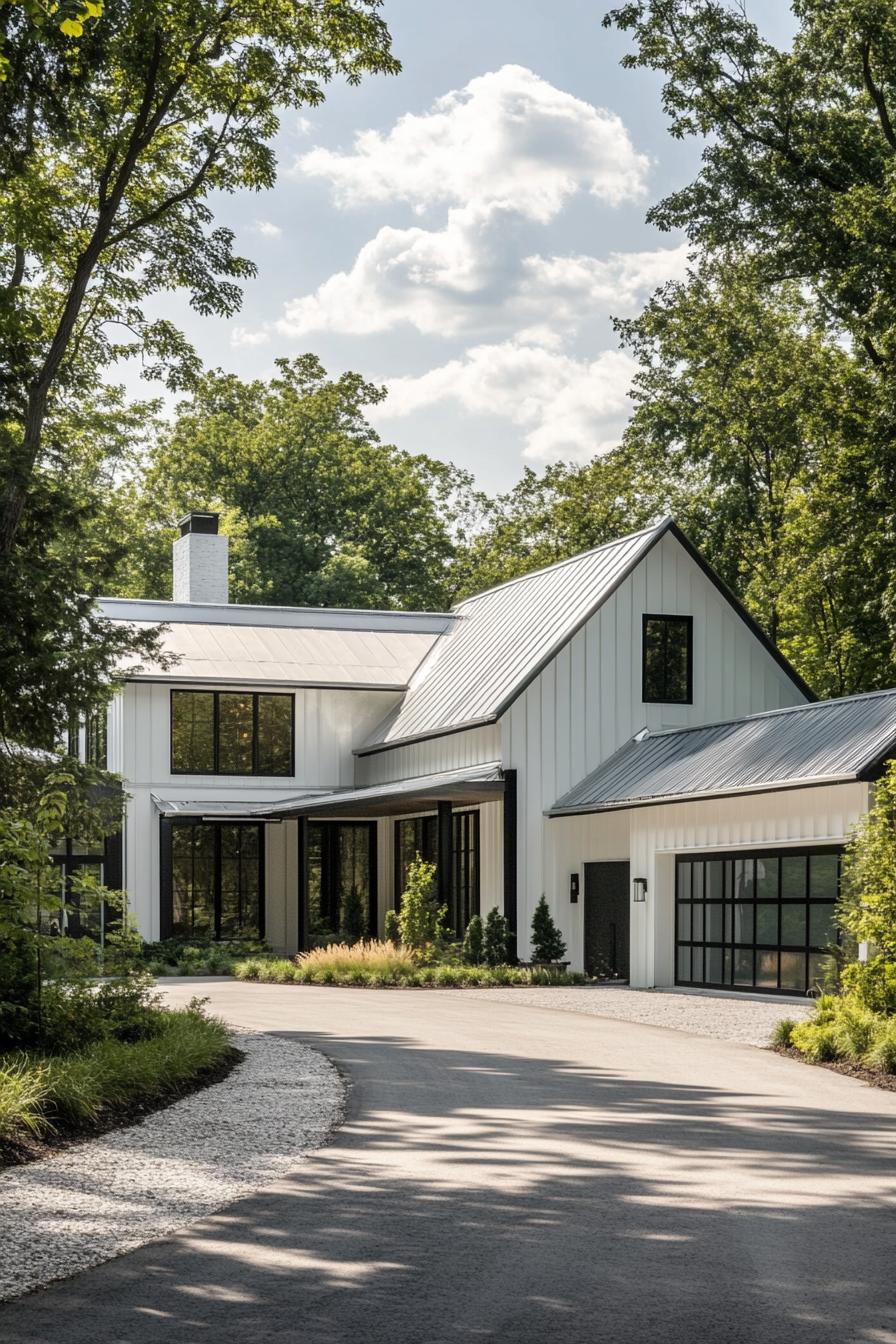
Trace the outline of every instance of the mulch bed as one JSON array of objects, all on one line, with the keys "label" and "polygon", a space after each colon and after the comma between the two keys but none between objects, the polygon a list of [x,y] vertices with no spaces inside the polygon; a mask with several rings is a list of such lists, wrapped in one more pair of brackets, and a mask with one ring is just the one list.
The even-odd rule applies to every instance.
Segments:
[{"label": "mulch bed", "polygon": [[871,1086],[885,1090],[896,1091],[896,1075],[869,1068],[858,1063],[846,1060],[818,1062],[809,1059],[794,1047],[776,1046],[771,1047],[774,1052],[786,1057],[814,1067],[818,1067],[849,1076],[866,1083]]},{"label": "mulch bed", "polygon": [[28,1137],[13,1141],[0,1141],[0,1169],[21,1165],[58,1154],[73,1146],[114,1130],[127,1128],[139,1123],[151,1114],[163,1110],[185,1097],[224,1080],[245,1057],[244,1052],[231,1047],[225,1056],[215,1065],[198,1073],[190,1083],[175,1088],[150,1102],[135,1102],[108,1111],[93,1124],[66,1128],[64,1132],[51,1133],[43,1138]]}]

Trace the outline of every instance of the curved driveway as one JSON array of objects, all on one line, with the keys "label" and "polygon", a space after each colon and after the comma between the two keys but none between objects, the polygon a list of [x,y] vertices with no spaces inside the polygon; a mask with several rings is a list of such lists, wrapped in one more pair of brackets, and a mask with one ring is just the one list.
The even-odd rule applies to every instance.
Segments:
[{"label": "curved driveway", "polygon": [[[153,1341],[295,1341],[304,1344],[451,1344],[462,1341],[662,1344],[839,1344],[896,1342],[896,1096],[753,1049],[655,1028],[448,992],[362,991],[225,984],[208,987],[214,1008],[244,1026],[297,1033],[329,1054],[352,1080],[348,1116],[332,1145],[302,1164],[293,1177],[184,1231],[0,1310],[3,1344],[137,1344]],[[197,987],[181,984],[171,996],[186,999]]]}]

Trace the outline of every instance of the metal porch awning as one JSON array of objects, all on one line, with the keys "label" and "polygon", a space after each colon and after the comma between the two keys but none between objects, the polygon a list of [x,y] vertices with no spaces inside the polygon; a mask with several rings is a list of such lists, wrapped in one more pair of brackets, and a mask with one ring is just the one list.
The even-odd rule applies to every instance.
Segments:
[{"label": "metal porch awning", "polygon": [[494,762],[476,766],[351,790],[337,791],[318,796],[303,795],[266,807],[266,815],[273,817],[323,817],[366,818],[432,810],[441,802],[469,805],[491,801],[505,793],[505,783],[500,764]]},{"label": "metal porch awning", "polygon": [[[276,810],[286,801],[293,803],[299,800],[296,794],[288,800],[275,800],[269,804],[263,804],[250,800],[197,800],[167,799],[153,792],[151,798],[153,804],[162,817],[167,819],[180,818],[202,820],[257,821],[266,820],[281,821],[281,817]],[[329,796],[329,791],[316,790],[306,796],[311,797]]]}]

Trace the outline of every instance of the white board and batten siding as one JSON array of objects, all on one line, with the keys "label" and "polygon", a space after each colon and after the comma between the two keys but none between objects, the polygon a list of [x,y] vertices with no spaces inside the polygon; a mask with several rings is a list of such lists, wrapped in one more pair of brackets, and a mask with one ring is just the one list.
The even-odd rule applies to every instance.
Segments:
[{"label": "white board and batten siding", "polygon": [[[548,830],[561,823],[544,819],[543,811],[644,727],[654,730],[702,724],[802,703],[806,697],[672,534],[667,534],[528,686],[502,717],[502,765],[518,771],[518,921],[521,957],[527,955],[527,936],[534,906],[544,890],[571,948],[578,945],[580,965],[583,900],[570,906],[567,874],[556,874],[546,861],[545,842]],[[641,669],[642,620],[644,613],[693,616],[693,699],[690,705],[653,705],[642,702]],[[575,850],[551,843],[556,852],[565,854],[570,872],[579,860]]]},{"label": "white board and batten siding", "polygon": [[423,776],[501,760],[501,745],[500,728],[496,723],[471,729],[447,733],[370,753],[360,754],[356,756],[355,773],[356,788]]},{"label": "white board and batten siding", "polygon": [[[371,733],[398,699],[396,692],[308,688],[295,688],[295,775],[279,778],[171,774],[170,763],[170,686],[161,682],[127,682],[110,708],[108,754],[109,768],[125,776],[129,797],[124,828],[124,880],[141,933],[149,940],[159,937],[160,848],[159,815],[150,795],[154,793],[172,801],[265,803],[282,799],[305,787],[329,789],[354,785],[354,745]],[[276,839],[274,833],[295,831],[294,824],[266,827],[269,888],[267,906],[272,917],[279,883],[277,847],[287,841]],[[289,917],[290,898],[281,916],[287,945],[291,941],[285,922]],[[197,685],[189,689],[230,689]]]}]

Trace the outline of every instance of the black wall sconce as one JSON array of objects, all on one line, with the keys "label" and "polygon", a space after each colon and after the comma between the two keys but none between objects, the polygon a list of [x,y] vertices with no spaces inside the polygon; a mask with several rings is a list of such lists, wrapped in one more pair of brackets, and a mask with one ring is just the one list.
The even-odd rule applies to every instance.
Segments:
[{"label": "black wall sconce", "polygon": [[569,886],[570,896],[570,903],[578,903],[580,886],[580,877],[578,872],[570,874],[570,882]]},{"label": "black wall sconce", "polygon": [[645,902],[647,893],[647,880],[644,878],[633,878],[633,900],[636,902]]}]

